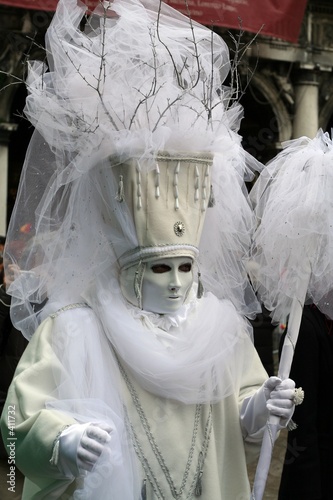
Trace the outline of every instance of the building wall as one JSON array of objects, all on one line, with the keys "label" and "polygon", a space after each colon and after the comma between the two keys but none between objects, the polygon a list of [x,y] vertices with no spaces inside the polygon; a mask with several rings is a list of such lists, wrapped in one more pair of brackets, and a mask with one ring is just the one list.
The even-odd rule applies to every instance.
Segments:
[{"label": "building wall", "polygon": [[[333,60],[333,4],[329,0],[309,1],[298,44],[292,44],[276,39],[245,33],[242,42],[247,47],[240,70],[243,87],[248,86],[244,98],[245,116],[241,130],[244,137],[244,147],[261,160],[265,162],[275,155],[281,148],[281,142],[303,136],[314,137],[319,127],[330,132],[333,122],[333,78],[332,74]],[[221,30],[222,35],[226,40],[229,32]]]},{"label": "building wall", "polygon": [[1,6],[0,11],[0,235],[5,235],[10,215],[14,204],[20,173],[23,163],[26,149],[33,130],[22,113],[26,94],[24,82],[27,59],[41,59],[45,57],[43,46],[45,33],[51,19],[51,14],[42,12]]}]

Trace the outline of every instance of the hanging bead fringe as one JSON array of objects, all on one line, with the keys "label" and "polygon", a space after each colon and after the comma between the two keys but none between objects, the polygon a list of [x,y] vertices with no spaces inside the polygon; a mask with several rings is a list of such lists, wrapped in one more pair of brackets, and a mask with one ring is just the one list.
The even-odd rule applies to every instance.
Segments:
[{"label": "hanging bead fringe", "polygon": [[134,282],[134,290],[138,305],[139,308],[142,308],[142,296],[141,291],[142,271],[142,262],[140,262],[137,269],[135,273]]},{"label": "hanging bead fringe", "polygon": [[201,279],[201,274],[202,273],[198,272],[198,282],[197,297],[198,299],[202,298],[202,297],[204,293],[204,288]]},{"label": "hanging bead fringe", "polygon": [[292,431],[296,429],[299,426],[291,419],[287,425],[287,427],[288,431]]},{"label": "hanging bead fringe", "polygon": [[141,293],[139,283],[139,274],[137,270],[135,273],[135,283],[134,285],[135,295],[138,300],[138,302],[141,297]]},{"label": "hanging bead fringe", "polygon": [[194,493],[196,497],[198,497],[202,495],[202,482],[203,470],[204,460],[202,452],[200,452],[199,457],[199,471]]},{"label": "hanging bead fringe", "polygon": [[119,177],[118,189],[117,193],[116,198],[117,201],[122,202],[124,201],[124,190],[123,181],[123,177],[121,174]]},{"label": "hanging bead fringe", "polygon": [[147,496],[146,498],[146,479],[144,479],[143,482],[141,490],[141,500],[146,500]]},{"label": "hanging bead fringe", "polygon": [[202,473],[200,473],[200,474],[197,481],[195,489],[195,496],[198,497],[202,495]]},{"label": "hanging bead fringe", "polygon": [[211,184],[210,190],[210,194],[208,203],[208,207],[211,208],[215,206],[215,198],[213,190],[213,186]]}]

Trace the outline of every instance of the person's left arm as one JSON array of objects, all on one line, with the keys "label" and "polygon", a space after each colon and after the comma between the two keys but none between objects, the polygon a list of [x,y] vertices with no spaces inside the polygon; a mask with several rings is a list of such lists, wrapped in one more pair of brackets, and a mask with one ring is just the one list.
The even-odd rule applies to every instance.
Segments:
[{"label": "person's left arm", "polygon": [[273,376],[268,378],[256,392],[252,396],[245,398],[242,404],[240,414],[241,425],[244,438],[248,440],[257,439],[261,439],[264,431],[267,420],[270,414],[279,417],[279,430],[286,427],[291,419],[294,412],[295,404],[293,400],[295,393],[295,384],[293,380],[289,379],[282,380]]},{"label": "person's left arm", "polygon": [[[286,427],[293,414],[295,406],[293,399],[295,395],[295,383],[290,378],[282,381],[277,377],[269,377],[264,369],[257,352],[251,353],[251,347],[248,347],[249,351],[248,355],[253,357],[251,368],[243,375],[241,388],[239,394],[240,420],[241,427],[244,440],[251,442],[261,440],[263,435],[266,423],[270,413],[280,417],[280,428]],[[251,343],[252,348],[255,349]]]}]

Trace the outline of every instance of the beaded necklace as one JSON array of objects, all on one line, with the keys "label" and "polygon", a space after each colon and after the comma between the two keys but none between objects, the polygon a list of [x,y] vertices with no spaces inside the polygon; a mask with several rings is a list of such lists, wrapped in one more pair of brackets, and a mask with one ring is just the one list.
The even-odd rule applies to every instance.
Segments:
[{"label": "beaded necklace", "polygon": [[[169,469],[154,436],[147,417],[140,401],[138,394],[123,367],[117,358],[120,371],[126,385],[152,451],[161,470],[169,486],[172,497],[177,500],[192,498],[193,494],[197,497],[201,496],[202,492],[202,479],[205,460],[207,454],[212,428],[212,408],[210,404],[208,415],[204,429],[204,433],[196,467],[196,470],[190,485],[187,485],[191,468],[193,469],[194,452],[197,446],[199,426],[202,414],[203,405],[198,403],[195,407],[195,412],[191,443],[185,468],[182,480],[179,488],[177,489],[173,480]],[[160,500],[167,500],[171,496],[166,496],[159,482],[153,466],[148,460],[144,450],[129,416],[128,410],[125,405],[125,415],[127,430],[131,437],[134,449],[145,473],[145,478],[143,482],[141,494],[142,500],[146,500],[146,491],[147,481],[149,482],[156,496]]]}]

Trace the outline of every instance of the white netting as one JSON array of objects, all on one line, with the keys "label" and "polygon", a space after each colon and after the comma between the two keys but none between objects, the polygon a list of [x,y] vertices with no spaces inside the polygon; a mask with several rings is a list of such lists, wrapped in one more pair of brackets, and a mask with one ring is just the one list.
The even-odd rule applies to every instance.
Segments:
[{"label": "white netting", "polygon": [[333,186],[333,146],[329,135],[320,130],[314,140],[304,137],[285,143],[283,151],[266,166],[251,192],[251,196],[254,203],[259,225],[255,234],[251,266],[254,284],[265,307],[271,311],[274,321],[284,321],[290,310],[293,297],[298,297],[298,284],[305,274],[311,272],[307,295],[307,300],[315,303],[328,315],[333,319],[333,302],[329,299],[332,293],[333,273],[333,204],[332,200]]},{"label": "white netting", "polygon": [[106,206],[111,211],[114,198],[110,185],[110,199],[101,198],[101,169],[110,168],[108,158],[117,156],[124,161],[134,155],[153,156],[163,149],[172,153],[176,151],[208,151],[215,156],[212,171],[213,187],[216,203],[209,213],[201,245],[200,265],[206,289],[212,291],[220,298],[230,299],[241,313],[252,315],[259,309],[249,284],[243,262],[251,242],[253,218],[244,187],[244,178],[252,177],[249,165],[257,167],[241,148],[241,138],[237,133],[242,113],[242,107],[236,103],[228,107],[231,90],[223,85],[230,68],[228,47],[219,36],[158,1],[118,0],[101,3],[83,31],[78,28],[86,8],[74,0],[61,0],[47,34],[48,69],[39,62],[31,64],[27,84],[29,93],[25,113],[36,128],[25,161],[17,200],[7,237],[7,262],[17,264],[20,270],[9,291],[12,295],[12,319],[29,339],[38,325],[45,302],[63,305],[80,300],[80,294],[110,265],[116,262],[115,247],[122,244],[124,252],[137,243],[134,227],[129,223],[122,234],[105,223],[101,214]]},{"label": "white netting", "polygon": [[[258,310],[258,304],[248,281],[244,262],[250,247],[255,222],[243,180],[251,178],[251,167],[258,167],[243,151],[238,130],[243,108],[236,103],[229,107],[230,89],[223,85],[230,68],[227,46],[220,37],[156,0],[117,0],[100,4],[82,32],[79,27],[86,8],[75,0],[61,0],[47,34],[48,69],[40,63],[31,64],[27,84],[29,92],[25,112],[36,129],[26,156],[17,200],[8,233],[6,249],[7,271],[11,275],[13,263],[18,266],[9,292],[12,296],[12,320],[27,338],[31,338],[40,322],[51,314],[55,320],[48,319],[32,340],[45,345],[49,333],[52,345],[52,360],[61,369],[52,394],[46,394],[46,407],[70,414],[78,421],[107,421],[116,427],[110,451],[114,463],[110,475],[92,491],[88,487],[95,474],[103,474],[105,456],[85,479],[83,488],[76,490],[74,498],[114,498],[131,499],[139,497],[135,457],[129,440],[124,435],[124,420],[121,383],[113,347],[141,386],[154,394],[190,404],[216,402],[233,393],[238,394],[242,378],[251,365],[254,350],[248,335],[249,325],[238,313],[252,315]],[[118,272],[118,257],[138,246],[136,229],[125,202],[116,202],[118,185],[113,176],[110,158],[119,158],[119,164],[133,157],[156,159],[159,151],[213,154],[211,176],[215,205],[209,208],[200,245],[199,267],[207,294],[199,302],[196,298],[174,316],[162,319],[173,327],[164,330],[159,317],[152,322],[152,316],[126,303],[121,294]],[[53,367],[43,365],[47,376]],[[71,307],[84,302],[91,307]]]}]

